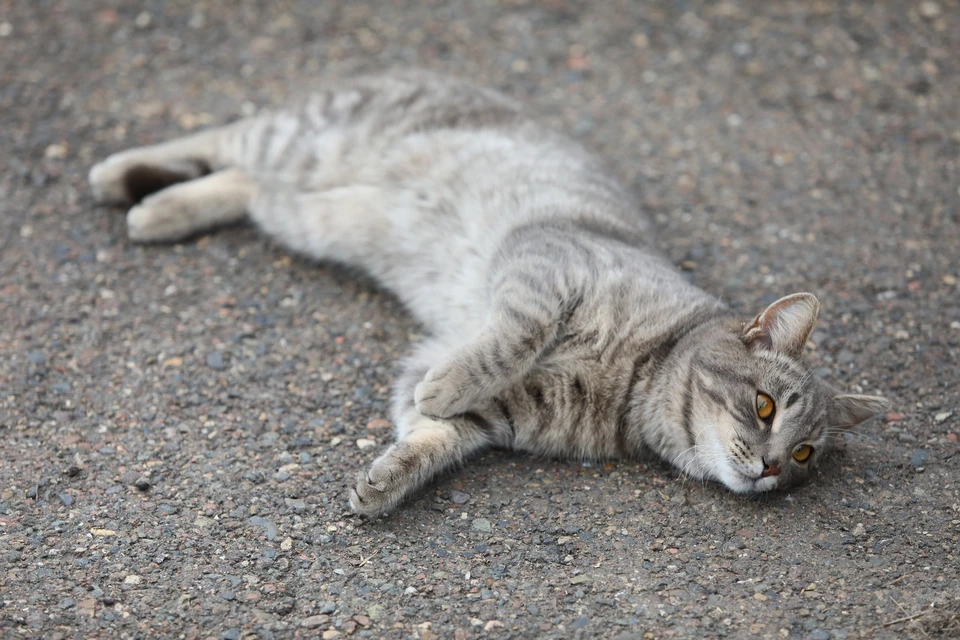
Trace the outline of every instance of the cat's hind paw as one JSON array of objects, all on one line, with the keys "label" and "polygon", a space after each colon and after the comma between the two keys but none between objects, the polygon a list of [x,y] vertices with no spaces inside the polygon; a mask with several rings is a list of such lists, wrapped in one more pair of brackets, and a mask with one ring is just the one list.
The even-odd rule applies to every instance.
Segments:
[{"label": "cat's hind paw", "polygon": [[88,175],[88,179],[94,199],[99,203],[120,204],[131,200],[126,188],[125,178],[129,165],[121,154],[114,154],[93,166]]},{"label": "cat's hind paw", "polygon": [[126,218],[128,235],[130,239],[136,242],[153,242],[176,241],[188,236],[196,230],[196,223],[190,209],[185,203],[181,202],[171,192],[162,192],[149,197],[129,210]]}]

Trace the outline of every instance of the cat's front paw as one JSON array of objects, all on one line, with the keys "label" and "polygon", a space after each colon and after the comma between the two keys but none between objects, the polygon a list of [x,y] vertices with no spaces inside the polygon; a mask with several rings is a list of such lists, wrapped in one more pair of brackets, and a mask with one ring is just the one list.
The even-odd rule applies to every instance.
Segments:
[{"label": "cat's front paw", "polygon": [[374,517],[381,515],[395,505],[408,493],[418,486],[418,477],[415,472],[417,466],[415,458],[403,453],[398,445],[392,445],[385,454],[373,462],[369,469],[360,471],[355,485],[350,491],[349,503],[352,510],[359,515]]},{"label": "cat's front paw", "polygon": [[444,363],[429,370],[422,381],[417,384],[414,393],[414,399],[417,410],[423,415],[440,418],[449,418],[467,411],[475,404],[479,389],[470,387],[471,381],[469,376],[460,371],[455,364]]}]

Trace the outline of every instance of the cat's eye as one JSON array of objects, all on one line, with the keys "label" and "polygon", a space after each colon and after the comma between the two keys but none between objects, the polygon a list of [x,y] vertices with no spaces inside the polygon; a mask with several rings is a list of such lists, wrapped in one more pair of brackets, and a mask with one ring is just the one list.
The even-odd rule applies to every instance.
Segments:
[{"label": "cat's eye", "polygon": [[813,448],[809,445],[804,444],[796,446],[792,453],[792,457],[799,462],[803,462],[807,461],[813,452]]},{"label": "cat's eye", "polygon": [[756,409],[758,417],[765,421],[770,420],[773,416],[775,408],[774,402],[768,395],[761,392],[758,392],[756,399]]}]

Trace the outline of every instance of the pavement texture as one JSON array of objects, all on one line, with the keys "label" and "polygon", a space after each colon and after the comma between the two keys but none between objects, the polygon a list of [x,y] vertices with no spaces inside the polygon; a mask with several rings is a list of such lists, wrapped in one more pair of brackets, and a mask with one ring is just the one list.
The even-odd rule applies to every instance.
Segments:
[{"label": "pavement texture", "polygon": [[[960,370],[960,3],[837,0],[677,2],[526,0],[448,2],[374,1],[0,0],[0,636],[6,638],[526,638],[960,638]],[[397,302],[353,274],[292,258],[245,226],[174,246],[136,246],[126,239],[122,211],[93,206],[86,170],[104,155],[252,113],[320,80],[393,66],[417,65],[470,77],[516,95],[604,156],[656,220],[663,244],[691,279],[750,316],[783,293],[813,291],[824,308],[808,354],[812,368],[844,389],[880,393],[893,400],[892,412],[852,433],[812,484],[789,493],[748,499],[683,479],[657,460],[581,464],[492,451],[428,487],[389,517],[368,523],[348,514],[345,489],[390,439],[389,394],[399,358],[419,333]]]}]

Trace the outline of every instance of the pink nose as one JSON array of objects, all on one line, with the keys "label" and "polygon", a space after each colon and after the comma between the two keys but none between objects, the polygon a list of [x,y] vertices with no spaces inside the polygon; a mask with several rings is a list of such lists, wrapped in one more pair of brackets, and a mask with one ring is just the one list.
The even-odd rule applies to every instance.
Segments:
[{"label": "pink nose", "polygon": [[776,459],[768,461],[765,459],[763,459],[764,468],[761,474],[762,479],[763,478],[771,476],[777,476],[781,473],[781,469]]}]

